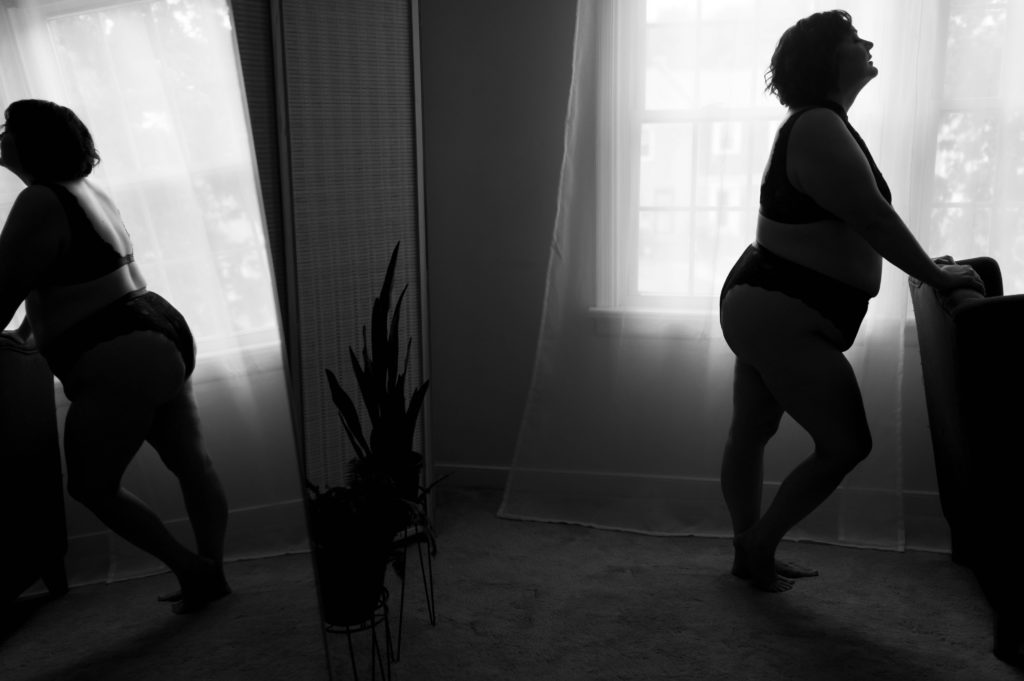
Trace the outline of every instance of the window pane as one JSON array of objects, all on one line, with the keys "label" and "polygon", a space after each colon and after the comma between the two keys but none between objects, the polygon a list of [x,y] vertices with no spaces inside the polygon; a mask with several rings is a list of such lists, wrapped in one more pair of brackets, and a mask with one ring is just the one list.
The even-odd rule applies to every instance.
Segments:
[{"label": "window pane", "polygon": [[641,210],[639,218],[638,270],[637,290],[641,294],[672,295],[688,295],[692,275],[693,247],[691,241],[690,212],[674,211],[659,211]]},{"label": "window pane", "polygon": [[1000,232],[1006,240],[1005,244],[1000,244],[996,249],[1002,254],[1000,260],[1004,282],[1004,292],[1011,293],[1017,293],[1024,292],[1024,208],[1020,207],[1009,208],[1001,221],[1001,227]]},{"label": "window pane", "polygon": [[691,20],[697,17],[700,1],[696,0],[648,0],[646,5],[648,23],[667,23]]},{"label": "window pane", "polygon": [[756,223],[756,210],[708,210],[697,212],[694,227],[694,245],[696,252],[700,254],[694,266],[693,288],[689,295],[700,296],[717,296],[720,292],[725,280],[735,261],[750,242],[752,231]]},{"label": "window pane", "polygon": [[697,104],[697,61],[696,56],[697,33],[696,26],[691,24],[651,25],[647,32],[647,47],[645,97],[645,107],[649,110],[680,109],[691,108]]},{"label": "window pane", "polygon": [[928,251],[937,254],[951,254],[956,258],[970,257],[976,254],[990,253],[990,236],[992,220],[992,213],[990,208],[983,206],[964,205],[966,206],[946,207],[938,206],[933,209]]},{"label": "window pane", "polygon": [[1007,179],[1008,197],[1018,202],[1024,202],[1024,112],[1018,111],[1011,114],[1007,125],[1006,144],[1003,150]]},{"label": "window pane", "polygon": [[744,14],[732,14],[733,21],[702,24],[699,35],[699,56],[701,66],[699,70],[697,105],[703,107],[751,107],[754,103],[755,97],[759,97],[764,86],[763,73],[770,59],[771,52],[762,44],[761,29],[749,20],[743,21]]},{"label": "window pane", "polygon": [[952,98],[992,97],[999,94],[1000,76],[1007,32],[1007,9],[1005,0],[994,0],[972,1],[957,0],[951,3],[948,27],[945,79],[945,96]]},{"label": "window pane", "polygon": [[703,207],[738,206],[750,204],[756,197],[751,191],[755,173],[759,178],[759,174],[750,163],[753,124],[736,121],[711,121],[700,126],[701,133],[698,137],[699,154],[694,159],[696,163],[697,190],[694,204]]},{"label": "window pane", "polygon": [[640,207],[677,207],[689,205],[692,201],[693,165],[693,125],[689,123],[652,124],[642,126],[642,154],[640,172]]},{"label": "window pane", "polygon": [[950,112],[943,115],[940,121],[936,150],[935,181],[936,202],[955,203],[985,201],[992,201],[994,190],[994,173],[998,139],[996,120],[992,114],[981,112]]}]

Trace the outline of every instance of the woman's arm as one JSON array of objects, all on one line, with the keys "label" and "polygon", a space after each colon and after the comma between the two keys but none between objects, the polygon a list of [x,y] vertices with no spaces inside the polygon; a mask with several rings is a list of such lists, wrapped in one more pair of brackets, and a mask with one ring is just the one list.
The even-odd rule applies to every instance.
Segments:
[{"label": "woman's arm", "polygon": [[812,197],[816,202],[859,233],[878,254],[908,274],[939,289],[975,284],[975,278],[965,266],[939,266],[924,250],[903,221],[879,191],[868,160],[842,120],[829,109],[815,109],[802,115],[791,132],[788,161],[790,178],[796,188]]},{"label": "woman's arm", "polygon": [[51,190],[37,186],[30,186],[21,192],[15,201],[0,234],[0,329],[6,328],[18,308],[32,290],[38,287],[57,259],[61,246],[59,225],[66,220],[59,203]]}]

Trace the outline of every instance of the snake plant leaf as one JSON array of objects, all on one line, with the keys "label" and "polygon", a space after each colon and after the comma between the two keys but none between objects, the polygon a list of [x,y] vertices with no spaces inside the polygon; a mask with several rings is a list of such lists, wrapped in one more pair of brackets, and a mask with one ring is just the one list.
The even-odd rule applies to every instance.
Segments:
[{"label": "snake plant leaf", "polygon": [[406,412],[405,407],[405,373],[401,373],[398,378],[393,393],[396,398],[396,403],[395,407],[397,415],[404,416]]},{"label": "snake plant leaf", "polygon": [[410,399],[407,417],[406,427],[411,437],[414,432],[418,416],[423,404],[430,381],[426,380],[414,392]]},{"label": "snake plant leaf", "polygon": [[349,352],[350,360],[357,382],[362,399],[371,423],[375,423],[379,416],[378,404],[374,398],[374,388],[372,384],[372,376],[360,365],[354,352],[350,347]]},{"label": "snake plant leaf", "polygon": [[390,366],[392,366],[393,361],[389,354],[388,323],[388,314],[390,307],[390,297],[400,241],[392,252],[384,280],[378,297],[374,302],[371,314],[371,345],[374,362],[378,364],[381,380],[386,381]]},{"label": "snake plant leaf", "polygon": [[325,369],[327,376],[332,398],[339,411],[343,425],[359,457],[362,458],[368,454],[370,450],[363,433],[358,413],[354,403],[340,385],[336,377],[330,369]]},{"label": "snake plant leaf", "polygon": [[399,330],[398,328],[402,303],[409,285],[406,285],[402,290],[395,304],[390,325],[388,341],[389,372],[388,381],[389,389],[394,389],[394,384],[397,379],[399,350],[398,346],[399,340]]},{"label": "snake plant leaf", "polygon": [[359,431],[355,433],[353,429],[343,417],[342,424],[345,432],[353,446],[358,459],[363,460],[370,455],[369,446],[363,438],[361,428],[357,423],[356,428]]},{"label": "snake plant leaf", "polygon": [[401,243],[399,240],[394,248],[390,257],[384,281],[381,288],[381,297],[383,298],[385,308],[390,307],[390,297],[399,248]]}]

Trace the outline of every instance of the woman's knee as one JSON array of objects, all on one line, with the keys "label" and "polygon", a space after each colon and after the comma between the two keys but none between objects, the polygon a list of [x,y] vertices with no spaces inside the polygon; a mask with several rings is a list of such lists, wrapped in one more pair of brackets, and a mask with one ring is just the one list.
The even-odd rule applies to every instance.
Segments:
[{"label": "woman's knee", "polygon": [[771,413],[740,419],[734,419],[729,429],[729,440],[734,446],[762,448],[777,434],[781,421],[781,414]]},{"label": "woman's knee", "polygon": [[172,456],[165,456],[161,454],[162,459],[169,470],[182,482],[187,483],[191,481],[203,479],[215,471],[212,460],[202,449],[194,449],[187,452],[177,452]]},{"label": "woman's knee", "polygon": [[858,432],[849,433],[844,437],[838,437],[825,442],[816,442],[816,454],[836,464],[842,471],[844,475],[851,471],[868,457],[873,447],[873,441],[869,430],[866,427]]}]

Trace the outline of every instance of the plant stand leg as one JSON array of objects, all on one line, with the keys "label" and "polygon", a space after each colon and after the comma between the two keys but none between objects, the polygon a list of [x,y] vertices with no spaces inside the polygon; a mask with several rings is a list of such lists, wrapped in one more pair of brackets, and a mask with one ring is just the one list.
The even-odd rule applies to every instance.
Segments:
[{"label": "plant stand leg", "polygon": [[352,670],[352,677],[354,681],[358,681],[358,675],[355,652],[352,640],[352,634],[349,630],[345,632],[347,640],[350,655],[350,659]]},{"label": "plant stand leg", "polygon": [[391,660],[397,661],[397,654],[392,645],[392,633],[391,635],[389,612],[385,604],[384,617],[384,621],[387,649],[388,659]]},{"label": "plant stand leg", "polygon": [[433,577],[431,552],[429,546],[427,550],[426,563],[424,564],[423,548],[421,544],[417,544],[422,577],[427,604],[429,621],[432,626],[436,626],[436,613],[434,595],[434,581]]},{"label": "plant stand leg", "polygon": [[400,591],[400,598],[398,618],[398,629],[395,649],[394,650],[394,661],[399,661],[401,648],[403,624],[404,610],[405,585],[408,563],[407,559],[408,547],[408,543],[403,547],[403,562],[405,574],[402,575]]}]

